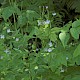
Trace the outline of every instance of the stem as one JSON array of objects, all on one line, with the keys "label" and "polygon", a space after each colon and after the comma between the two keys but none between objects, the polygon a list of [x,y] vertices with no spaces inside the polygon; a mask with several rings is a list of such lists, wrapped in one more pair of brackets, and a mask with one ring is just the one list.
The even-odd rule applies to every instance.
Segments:
[{"label": "stem", "polygon": [[44,15],[44,7],[43,5],[42,17],[43,19]]},{"label": "stem", "polygon": [[49,11],[47,7],[46,11],[47,9],[47,19],[49,19]]},{"label": "stem", "polygon": [[17,31],[16,24],[15,16],[16,16],[13,12],[14,22],[14,26],[16,31]]},{"label": "stem", "polygon": [[11,1],[9,0],[9,4],[11,5]]},{"label": "stem", "polygon": [[[31,69],[29,73],[30,79],[31,80],[33,80],[31,74]],[[29,64],[29,69],[30,67],[30,62]]]},{"label": "stem", "polygon": [[39,6],[40,16],[40,20],[42,18],[41,13],[41,6]]}]

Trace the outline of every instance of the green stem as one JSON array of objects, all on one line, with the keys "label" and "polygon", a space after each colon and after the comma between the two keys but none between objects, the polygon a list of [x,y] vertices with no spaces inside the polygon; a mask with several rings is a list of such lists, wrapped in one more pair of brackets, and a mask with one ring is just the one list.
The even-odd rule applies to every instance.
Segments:
[{"label": "green stem", "polygon": [[44,7],[43,5],[42,17],[43,19],[44,15]]},{"label": "green stem", "polygon": [[41,13],[41,6],[39,6],[40,16],[40,20],[42,18]]}]

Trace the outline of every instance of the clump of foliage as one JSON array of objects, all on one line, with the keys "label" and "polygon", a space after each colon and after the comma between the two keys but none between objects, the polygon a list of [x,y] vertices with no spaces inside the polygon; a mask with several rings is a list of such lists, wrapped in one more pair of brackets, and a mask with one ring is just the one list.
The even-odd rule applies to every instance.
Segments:
[{"label": "clump of foliage", "polygon": [[[78,6],[74,6],[77,2],[74,0],[68,0],[59,0],[57,3],[56,0],[46,0],[48,1],[42,0],[44,1],[36,0],[5,0],[1,0],[0,5],[1,6],[0,9],[0,80],[79,80],[80,78],[80,53],[79,48],[80,50],[80,42],[79,38],[80,36],[80,26],[79,11]],[[71,19],[70,17],[71,13],[75,8],[75,14],[72,14]],[[72,5],[68,5],[67,3],[71,3],[72,1]],[[64,16],[68,16],[66,21],[66,17]],[[78,17],[76,14],[77,11]],[[75,15],[75,17],[72,16]],[[59,7],[60,9],[57,8]]]}]

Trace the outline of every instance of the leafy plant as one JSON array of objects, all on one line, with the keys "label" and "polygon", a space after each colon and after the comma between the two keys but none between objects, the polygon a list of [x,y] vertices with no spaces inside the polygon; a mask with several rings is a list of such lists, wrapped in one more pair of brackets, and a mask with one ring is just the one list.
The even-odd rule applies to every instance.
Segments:
[{"label": "leafy plant", "polygon": [[[46,0],[48,1],[43,0],[43,2],[39,0],[22,0],[24,1],[18,0],[8,0],[10,1],[5,0],[0,2],[1,3],[0,12],[0,79],[3,80],[77,80],[75,79],[79,80],[80,72],[80,66],[79,68],[80,62],[80,54],[79,50],[80,46],[79,38],[80,32],[80,19],[78,19],[74,21],[72,21],[72,18],[68,19],[68,21],[63,21],[65,16],[65,15],[66,14],[61,11],[60,11],[65,5],[68,9],[74,9],[75,7],[71,7],[76,4],[74,2],[78,3],[75,1],[69,0],[69,2],[65,0],[61,0],[57,2],[61,4],[57,4],[55,0],[54,0],[54,4],[52,0]],[[60,10],[56,9],[57,6],[61,6],[60,7]],[[77,9],[78,11],[77,7],[76,5],[76,11]],[[69,17],[71,16],[69,15],[68,15]]]}]

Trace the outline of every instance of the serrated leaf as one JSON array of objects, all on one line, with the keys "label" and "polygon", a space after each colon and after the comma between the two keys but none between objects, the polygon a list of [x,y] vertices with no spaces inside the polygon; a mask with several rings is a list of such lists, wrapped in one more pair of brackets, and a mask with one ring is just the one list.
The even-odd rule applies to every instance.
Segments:
[{"label": "serrated leaf", "polygon": [[33,21],[33,17],[35,19],[39,18],[39,14],[34,11],[30,10],[27,10],[26,13],[26,15],[29,21]]},{"label": "serrated leaf", "polygon": [[27,19],[25,13],[24,13],[18,17],[18,26],[23,26],[27,23]]},{"label": "serrated leaf", "polygon": [[62,53],[58,54],[56,58],[57,58],[57,62],[59,62],[59,63],[64,65],[67,66],[66,54],[65,56],[65,54],[61,52]]},{"label": "serrated leaf", "polygon": [[57,35],[55,33],[51,33],[49,37],[51,41],[55,42],[57,39]]},{"label": "serrated leaf", "polygon": [[59,34],[59,38],[61,41],[64,47],[66,46],[68,41],[70,37],[69,33],[68,33],[63,32]]},{"label": "serrated leaf", "polygon": [[10,6],[3,8],[2,12],[2,16],[5,21],[14,13],[17,13],[17,15],[20,15],[20,11],[18,7],[15,5],[14,6]]},{"label": "serrated leaf", "polygon": [[71,28],[70,31],[71,34],[74,39],[79,39],[79,33],[76,28]]},{"label": "serrated leaf", "polygon": [[16,15],[20,15],[21,13],[20,9],[19,9],[17,4],[15,2],[13,6],[12,5],[12,10],[16,13],[18,14]]},{"label": "serrated leaf", "polygon": [[73,57],[76,57],[80,55],[80,43],[75,50],[73,54]]},{"label": "serrated leaf", "polygon": [[7,6],[9,7],[5,7],[2,12],[2,17],[4,18],[5,22],[14,12],[11,6]]},{"label": "serrated leaf", "polygon": [[39,33],[39,29],[35,26],[33,26],[31,31],[30,35],[37,35]]}]

